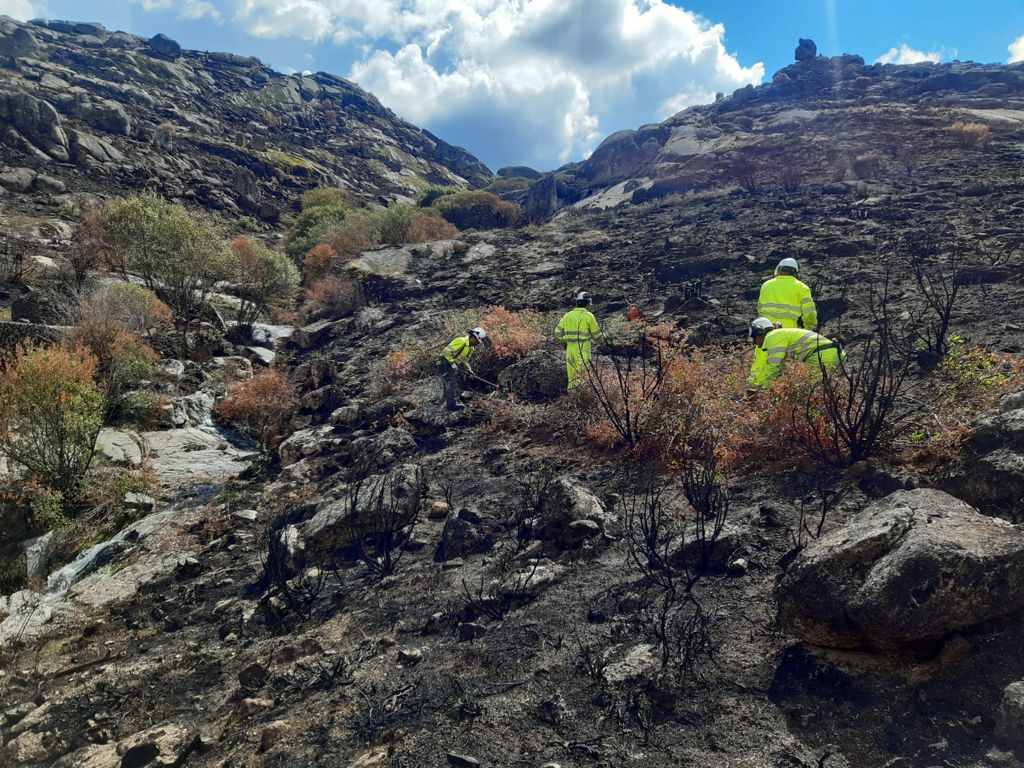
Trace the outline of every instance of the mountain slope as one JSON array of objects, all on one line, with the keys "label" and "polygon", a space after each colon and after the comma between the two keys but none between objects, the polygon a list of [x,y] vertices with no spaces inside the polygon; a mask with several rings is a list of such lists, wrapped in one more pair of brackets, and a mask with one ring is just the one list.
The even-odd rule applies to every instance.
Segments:
[{"label": "mountain slope", "polygon": [[266,67],[258,59],[231,54],[187,51],[161,34],[150,40],[119,32],[110,33],[100,25],[57,21],[23,24],[0,18],[0,163],[13,169],[28,168],[44,176],[34,182],[31,172],[5,177],[4,186],[15,192],[121,193],[145,188],[231,214],[243,214],[271,221],[292,207],[302,190],[315,186],[345,186],[366,202],[416,197],[428,184],[479,186],[491,173],[473,155],[403,121],[350,81],[327,74],[285,76]]}]

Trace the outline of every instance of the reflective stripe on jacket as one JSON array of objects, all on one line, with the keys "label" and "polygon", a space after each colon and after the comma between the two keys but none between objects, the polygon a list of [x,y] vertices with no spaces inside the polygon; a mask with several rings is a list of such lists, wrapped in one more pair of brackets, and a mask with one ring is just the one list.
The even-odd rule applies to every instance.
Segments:
[{"label": "reflective stripe on jacket", "polygon": [[442,353],[442,357],[451,364],[460,366],[467,370],[471,370],[469,360],[473,353],[474,349],[470,344],[468,335],[454,338]]},{"label": "reflective stripe on jacket", "polygon": [[590,311],[582,307],[577,307],[564,315],[555,328],[554,333],[556,340],[566,345],[599,341],[602,337],[600,329],[594,316]]},{"label": "reflective stripe on jacket", "polygon": [[748,389],[763,389],[768,387],[781,371],[781,366],[788,358],[803,362],[819,351],[834,350],[835,344],[827,338],[812,331],[795,328],[783,328],[771,331],[765,337],[762,347],[755,349],[755,357],[748,380]]},{"label": "reflective stripe on jacket", "polygon": [[758,315],[779,323],[785,328],[796,328],[798,319],[802,317],[804,326],[809,328],[817,326],[816,308],[809,287],[793,275],[779,275],[763,283],[760,292],[758,307]]}]

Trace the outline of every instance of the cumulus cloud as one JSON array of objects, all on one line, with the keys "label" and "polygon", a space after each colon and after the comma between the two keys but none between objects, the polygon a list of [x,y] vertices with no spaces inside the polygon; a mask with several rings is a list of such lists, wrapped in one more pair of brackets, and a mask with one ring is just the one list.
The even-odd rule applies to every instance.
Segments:
[{"label": "cumulus cloud", "polygon": [[1021,35],[1007,47],[1010,53],[1009,63],[1024,62],[1024,35]]},{"label": "cumulus cloud", "polygon": [[901,65],[925,62],[932,62],[937,63],[943,59],[943,51],[937,51],[925,52],[912,49],[907,44],[902,44],[898,47],[893,47],[876,59],[876,63],[887,64],[897,64]]},{"label": "cumulus cloud", "polygon": [[212,3],[207,0],[185,0],[179,12],[179,17],[184,19],[193,20],[208,18],[218,23],[223,22],[223,17],[221,13]]},{"label": "cumulus cloud", "polygon": [[[399,114],[446,137],[456,137],[491,161],[535,163],[544,167],[587,155],[605,132],[660,119],[693,104],[713,100],[715,91],[729,91],[764,78],[763,64],[745,67],[724,47],[725,28],[660,0],[377,0],[240,0],[235,18],[253,34],[268,37],[292,36],[364,48],[348,75]],[[472,130],[474,141],[463,139]]]},{"label": "cumulus cloud", "polygon": [[26,21],[37,17],[39,13],[33,3],[28,0],[0,0],[0,15],[6,15],[20,21]]}]

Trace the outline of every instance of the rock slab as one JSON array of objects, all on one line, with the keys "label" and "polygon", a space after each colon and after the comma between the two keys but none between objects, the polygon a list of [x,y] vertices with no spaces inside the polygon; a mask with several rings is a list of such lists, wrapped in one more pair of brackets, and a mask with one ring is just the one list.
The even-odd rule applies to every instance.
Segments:
[{"label": "rock slab", "polygon": [[1007,522],[982,515],[966,503],[933,488],[897,492],[869,506],[855,520],[810,544],[785,574],[779,584],[780,619],[788,632],[810,643],[834,647],[896,648],[920,641],[940,639],[955,631],[1024,609],[1024,531]]}]

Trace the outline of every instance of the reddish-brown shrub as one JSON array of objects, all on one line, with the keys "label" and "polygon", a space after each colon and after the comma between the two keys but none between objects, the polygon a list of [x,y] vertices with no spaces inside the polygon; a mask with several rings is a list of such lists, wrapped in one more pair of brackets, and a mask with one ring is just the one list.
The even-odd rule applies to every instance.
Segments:
[{"label": "reddish-brown shrub", "polygon": [[993,137],[989,128],[986,124],[980,123],[968,123],[961,121],[957,121],[951,126],[950,131],[958,145],[963,148],[982,147],[986,146],[991,141]]},{"label": "reddish-brown shrub", "polygon": [[152,405],[152,400],[136,392],[141,382],[150,378],[157,355],[140,337],[118,322],[93,319],[82,323],[75,328],[72,338],[74,342],[88,350],[97,360],[96,374],[98,382],[103,388],[106,400],[105,418],[109,421],[147,409]]},{"label": "reddish-brown shrub", "polygon": [[258,440],[268,450],[273,449],[283,438],[283,431],[289,417],[296,405],[296,392],[294,386],[281,371],[271,368],[260,372],[247,380],[230,384],[226,396],[216,403],[214,411],[217,416],[251,438]]},{"label": "reddish-brown shrub", "polygon": [[406,232],[405,239],[407,243],[417,243],[451,239],[457,236],[458,230],[455,226],[440,216],[418,210],[414,214]]},{"label": "reddish-brown shrub", "polygon": [[480,326],[486,329],[494,343],[487,353],[487,357],[506,364],[522,357],[543,346],[552,333],[556,321],[534,310],[511,311],[501,306],[494,305],[451,313],[443,319],[444,336],[452,337],[465,333],[468,328]]},{"label": "reddish-brown shrub", "polygon": [[301,315],[307,322],[319,319],[337,319],[347,316],[365,305],[365,299],[359,283],[351,279],[345,279],[330,275],[321,279],[305,290]]},{"label": "reddish-brown shrub", "polygon": [[337,255],[332,247],[326,244],[320,244],[309,251],[304,257],[303,276],[303,285],[310,286],[329,274],[333,258]]},{"label": "reddish-brown shrub", "polygon": [[151,291],[142,286],[131,283],[117,283],[101,287],[85,298],[79,306],[78,315],[79,322],[83,325],[93,324],[118,323],[128,332],[142,336],[148,335],[152,331],[171,328],[173,320],[173,314],[168,306]]}]

